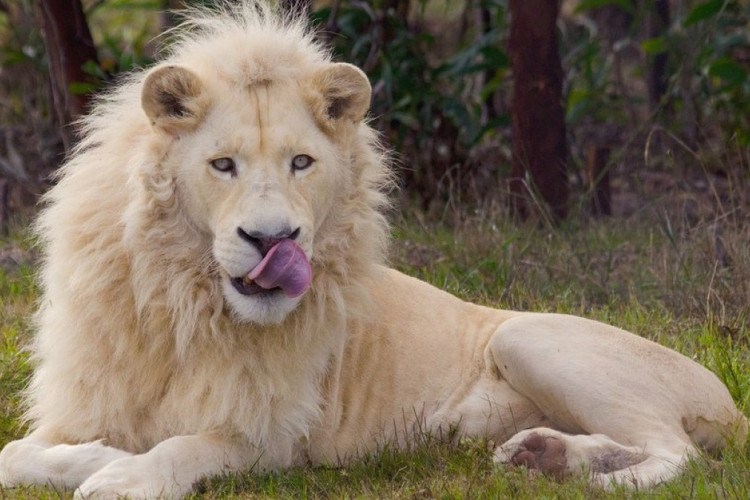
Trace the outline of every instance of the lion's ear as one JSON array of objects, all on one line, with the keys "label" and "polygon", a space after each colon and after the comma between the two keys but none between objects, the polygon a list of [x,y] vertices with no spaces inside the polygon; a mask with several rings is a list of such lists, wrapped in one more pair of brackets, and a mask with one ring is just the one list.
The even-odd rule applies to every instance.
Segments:
[{"label": "lion's ear", "polygon": [[317,72],[314,76],[314,84],[323,99],[319,111],[323,120],[334,120],[347,119],[357,123],[363,120],[370,107],[371,87],[367,77],[358,67],[345,63],[335,63]]},{"label": "lion's ear", "polygon": [[165,66],[155,70],[148,75],[144,82],[141,97],[142,108],[154,126],[172,135],[191,130],[195,128],[203,117],[208,106],[208,100],[207,93],[200,79],[192,72],[185,68],[177,66]]}]

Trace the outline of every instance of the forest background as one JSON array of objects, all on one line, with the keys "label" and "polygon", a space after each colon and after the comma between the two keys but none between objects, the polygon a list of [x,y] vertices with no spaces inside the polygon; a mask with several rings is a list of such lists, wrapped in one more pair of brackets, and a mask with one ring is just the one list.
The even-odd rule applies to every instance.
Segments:
[{"label": "forest background", "polygon": [[[637,183],[670,182],[664,178],[692,182],[690,170],[733,179],[747,170],[746,154],[750,139],[750,81],[749,2],[741,0],[676,1],[598,0],[565,1],[447,0],[281,1],[286,9],[305,9],[338,58],[362,66],[374,86],[372,121],[399,155],[404,193],[430,211],[504,204],[521,217],[531,214],[558,219],[585,206],[593,214],[629,213],[640,204],[627,195],[639,194]],[[75,127],[70,124],[84,112],[91,96],[113,82],[123,72],[150,65],[165,38],[155,39],[180,19],[168,11],[195,3],[210,4],[212,0],[0,0],[0,224],[33,202],[49,184],[49,176],[75,142]],[[536,98],[540,111],[531,109]]]},{"label": "forest background", "polygon": [[[340,60],[356,64],[366,70],[374,89],[371,122],[395,152],[400,184],[398,209],[390,215],[395,227],[391,264],[466,299],[497,307],[573,313],[609,322],[677,349],[717,372],[747,415],[750,405],[750,0],[372,0],[287,1],[284,8],[304,10]],[[76,141],[73,121],[84,112],[91,96],[113,84],[123,72],[150,65],[169,38],[154,38],[180,20],[168,10],[210,0],[0,0],[0,445],[24,434],[18,395],[32,370],[27,351],[36,291],[34,273],[37,251],[27,229],[55,170]],[[603,496],[580,481],[560,485],[516,471],[494,472],[484,443],[462,443],[457,450],[428,440],[408,456],[394,451],[349,470],[296,470],[281,475],[247,476],[205,484],[203,491],[214,495],[432,497],[492,496],[535,497],[542,495]],[[750,498],[750,449],[740,444],[726,453],[719,468],[710,456],[697,461],[684,479],[656,490],[656,495]],[[54,69],[67,48],[49,34],[52,27],[73,27],[74,79]]]}]

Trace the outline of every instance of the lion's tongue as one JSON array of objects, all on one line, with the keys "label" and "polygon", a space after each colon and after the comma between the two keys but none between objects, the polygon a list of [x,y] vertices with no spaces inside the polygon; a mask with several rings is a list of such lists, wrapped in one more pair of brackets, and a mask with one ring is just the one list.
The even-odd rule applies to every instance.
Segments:
[{"label": "lion's tongue", "polygon": [[292,239],[284,239],[271,248],[260,263],[246,276],[264,289],[281,288],[289,298],[293,298],[302,295],[310,285],[312,278],[312,269],[302,249]]}]

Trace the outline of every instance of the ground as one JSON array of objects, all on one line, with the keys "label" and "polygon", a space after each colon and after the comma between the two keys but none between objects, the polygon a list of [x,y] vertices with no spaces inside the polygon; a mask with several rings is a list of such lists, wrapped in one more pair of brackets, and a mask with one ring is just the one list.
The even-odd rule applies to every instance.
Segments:
[{"label": "ground", "polygon": [[[440,220],[425,217],[420,211],[403,208],[392,216],[395,228],[391,261],[394,266],[466,299],[496,307],[577,314],[610,323],[667,345],[699,361],[717,373],[745,413],[750,415],[750,253],[746,206],[728,194],[726,185],[714,196],[711,186],[658,186],[638,203],[623,194],[617,217],[597,220],[585,216],[583,211],[561,225],[516,224],[491,209],[451,215]],[[705,456],[693,462],[687,472],[677,480],[647,492],[617,490],[607,494],[578,479],[558,481],[528,473],[523,469],[494,469],[488,443],[478,440],[452,445],[442,444],[427,436],[422,444],[409,451],[387,451],[346,469],[303,467],[272,475],[245,475],[204,481],[194,498],[245,497],[485,498],[598,497],[717,497],[750,498],[750,446],[733,445],[720,457]],[[18,395],[31,370],[23,347],[28,341],[35,294],[33,272],[35,256],[21,221],[0,242],[0,445],[23,434]],[[65,498],[71,493],[40,489],[0,490],[0,498]],[[727,181],[706,177],[719,183]]]}]

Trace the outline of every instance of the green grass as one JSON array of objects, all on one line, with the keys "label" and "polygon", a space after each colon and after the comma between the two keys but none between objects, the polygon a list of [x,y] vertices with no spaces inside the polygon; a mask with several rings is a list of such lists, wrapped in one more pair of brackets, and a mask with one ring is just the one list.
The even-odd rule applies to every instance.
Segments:
[{"label": "green grass", "polygon": [[[557,227],[511,224],[498,217],[464,217],[448,223],[424,222],[418,214],[409,214],[396,222],[391,264],[468,300],[503,308],[572,313],[605,321],[674,348],[717,372],[747,415],[750,404],[750,227],[742,217],[671,218],[657,208],[648,213],[599,221],[582,219]],[[478,440],[452,445],[427,438],[412,450],[389,450],[344,468],[302,467],[275,474],[246,474],[203,480],[194,498],[242,497],[247,498],[592,498],[750,498],[750,447],[733,444],[719,457],[704,456],[692,462],[687,472],[674,481],[647,491],[603,491],[574,478],[559,482],[518,469],[492,467],[488,443]],[[30,339],[29,318],[36,297],[29,265],[0,271],[2,343],[0,347],[0,445],[24,433],[19,421],[18,393],[31,372],[22,346]],[[71,493],[37,488],[0,491],[0,497],[31,498],[57,498]],[[714,227],[718,221],[723,226],[719,238]],[[19,243],[6,240],[5,247]]]},{"label": "green grass", "polygon": [[23,426],[19,423],[20,401],[19,394],[31,371],[28,361],[28,354],[23,348],[29,338],[28,321],[32,311],[35,296],[32,276],[28,266],[23,266],[10,273],[0,267],[0,442],[4,443],[23,432]]}]

